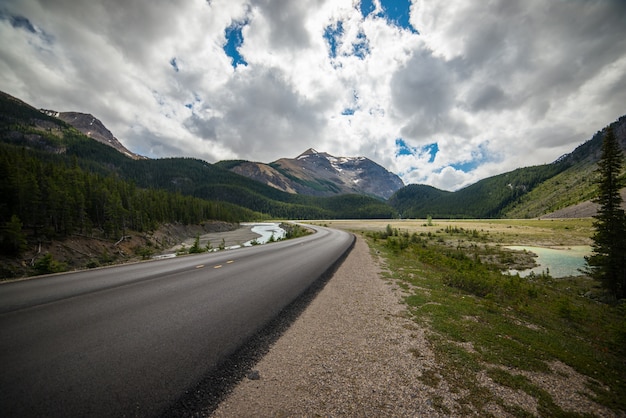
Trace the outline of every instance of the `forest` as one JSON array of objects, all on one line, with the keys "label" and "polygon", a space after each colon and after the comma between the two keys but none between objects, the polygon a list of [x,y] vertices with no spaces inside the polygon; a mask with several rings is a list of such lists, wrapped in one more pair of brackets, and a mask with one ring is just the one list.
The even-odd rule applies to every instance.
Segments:
[{"label": "forest", "polygon": [[208,220],[220,220],[228,222],[239,222],[263,218],[262,214],[225,202],[211,201],[157,189],[138,188],[133,182],[121,180],[113,174],[104,175],[87,171],[79,166],[77,158],[51,154],[43,154],[3,143],[0,147],[0,194],[3,198],[0,204],[0,222],[3,227],[0,234],[0,243],[3,253],[16,254],[22,250],[28,236],[50,239],[61,238],[73,234],[97,235],[113,239],[124,235],[126,230],[143,231],[152,230],[166,222],[179,222],[185,224],[195,224]]},{"label": "forest", "polygon": [[128,231],[152,231],[166,223],[195,224],[215,220],[233,223],[269,219],[322,219],[351,217],[366,218],[394,217],[395,211],[386,202],[370,196],[348,195],[326,198],[289,194],[195,158],[132,159],[112,148],[89,138],[61,120],[51,117],[8,95],[0,94],[0,213],[0,254],[15,256],[23,250],[27,242],[62,239],[75,234],[117,240]]}]

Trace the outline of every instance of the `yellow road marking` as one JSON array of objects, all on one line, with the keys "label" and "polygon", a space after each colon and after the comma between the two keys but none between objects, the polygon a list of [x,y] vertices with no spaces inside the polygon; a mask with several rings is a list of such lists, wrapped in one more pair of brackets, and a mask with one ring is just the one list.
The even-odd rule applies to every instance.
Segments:
[{"label": "yellow road marking", "polygon": [[214,266],[214,269],[218,269],[222,267],[222,265],[218,265]]},{"label": "yellow road marking", "polygon": [[195,268],[197,269],[204,268],[204,266],[202,263],[201,265],[197,265]]},{"label": "yellow road marking", "polygon": [[227,261],[227,264],[230,264],[234,262],[234,260],[231,260]]}]

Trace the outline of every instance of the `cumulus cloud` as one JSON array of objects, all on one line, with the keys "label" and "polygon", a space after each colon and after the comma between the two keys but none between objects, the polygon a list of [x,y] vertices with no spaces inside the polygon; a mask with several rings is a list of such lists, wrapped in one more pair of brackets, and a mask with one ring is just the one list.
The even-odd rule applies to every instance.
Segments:
[{"label": "cumulus cloud", "polygon": [[213,162],[221,159],[238,158],[267,162],[297,154],[310,147],[338,155],[365,155],[401,175],[406,183],[421,182],[452,191],[488,176],[523,166],[551,162],[626,112],[626,3],[619,0],[546,2],[541,0],[498,0],[490,2],[399,0],[318,0],[302,2],[283,0],[192,0],[180,3],[158,0],[75,2],[67,0],[5,0],[0,9],[0,89],[39,107],[89,112],[101,119],[131,150],[151,157],[194,156]]}]

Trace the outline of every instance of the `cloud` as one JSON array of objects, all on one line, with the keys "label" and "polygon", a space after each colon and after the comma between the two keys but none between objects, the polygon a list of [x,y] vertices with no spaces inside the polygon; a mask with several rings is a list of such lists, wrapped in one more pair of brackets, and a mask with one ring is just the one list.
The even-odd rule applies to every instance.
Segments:
[{"label": "cloud", "polygon": [[87,112],[96,115],[129,149],[152,157],[195,156],[212,162],[230,157],[270,162],[281,157],[297,155],[309,146],[337,155],[364,155],[400,174],[406,183],[422,182],[453,191],[487,176],[524,166],[546,163],[571,150],[626,111],[626,3],[618,0],[592,1],[499,0],[488,2],[450,0],[446,2],[327,0],[300,2],[284,0],[191,0],[177,4],[163,0],[76,2],[67,0],[5,0],[0,9],[0,89],[39,107]]}]

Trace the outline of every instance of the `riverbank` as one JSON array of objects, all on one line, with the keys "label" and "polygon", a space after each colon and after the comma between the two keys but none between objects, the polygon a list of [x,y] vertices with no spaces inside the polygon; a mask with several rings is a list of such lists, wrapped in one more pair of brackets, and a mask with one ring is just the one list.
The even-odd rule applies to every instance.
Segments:
[{"label": "riverbank", "polygon": [[[219,248],[222,244],[225,248],[242,244],[260,237],[262,236],[252,230],[254,225],[250,224],[248,225],[239,225],[239,227],[235,229],[227,231],[211,232],[205,234],[199,235],[199,243],[201,247],[206,247],[208,243],[214,248]],[[162,254],[174,254],[179,251],[184,247],[188,249],[195,243],[195,236],[189,236],[183,241],[171,247]]]}]

